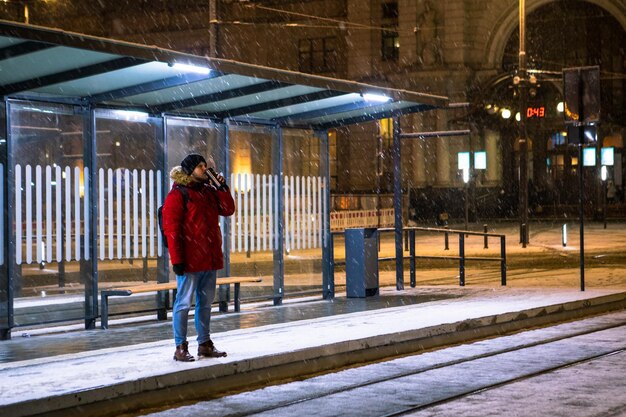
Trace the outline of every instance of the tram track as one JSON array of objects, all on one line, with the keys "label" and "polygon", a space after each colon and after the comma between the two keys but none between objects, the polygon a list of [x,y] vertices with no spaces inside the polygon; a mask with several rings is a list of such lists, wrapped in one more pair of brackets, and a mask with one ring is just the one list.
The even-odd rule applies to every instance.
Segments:
[{"label": "tram track", "polygon": [[407,415],[409,413],[415,412],[454,401],[471,395],[480,393],[495,389],[509,384],[525,380],[567,368],[579,365],[596,360],[625,352],[626,347],[613,350],[613,351],[596,355],[575,361],[545,369],[522,376],[486,386],[476,389],[460,393],[441,400],[431,402],[427,404],[422,404],[409,407],[397,412],[386,414],[380,417],[390,417]]},{"label": "tram track", "polygon": [[[383,377],[371,379],[365,382],[345,385],[337,389],[329,389],[323,393],[318,392],[314,395],[274,404],[263,408],[257,408],[241,413],[228,413],[230,417],[268,413],[272,414],[277,413],[281,416],[280,411],[309,402],[322,400],[326,397],[329,401],[332,396],[340,395],[358,397],[357,391],[367,388],[375,388],[379,385],[429,372],[462,365],[471,365],[472,362],[492,358],[509,353],[522,351],[559,342],[620,328],[626,328],[626,319],[618,322],[604,325],[598,325],[590,329],[575,331],[570,331],[562,335],[544,338],[530,343],[524,343],[502,349],[495,349],[481,354],[469,356],[407,371],[391,373]],[[609,352],[601,352],[578,359],[525,374],[457,393],[453,395],[430,402],[412,405],[383,415],[388,416],[403,415],[450,402],[467,396],[552,372],[609,356],[622,353],[626,350],[626,346],[622,346]]]}]

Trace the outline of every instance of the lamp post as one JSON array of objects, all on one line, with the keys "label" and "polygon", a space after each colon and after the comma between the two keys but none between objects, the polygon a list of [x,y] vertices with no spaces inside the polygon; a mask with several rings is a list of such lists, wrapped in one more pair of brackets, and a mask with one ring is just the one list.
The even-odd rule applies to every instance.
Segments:
[{"label": "lamp post", "polygon": [[602,164],[601,169],[602,190],[603,196],[603,217],[604,229],[608,228],[607,227],[607,215],[606,217],[607,209],[607,174],[607,168],[604,164],[603,166]]},{"label": "lamp post", "polygon": [[527,74],[525,44],[525,0],[519,0],[519,63],[518,74],[514,79],[514,83],[518,84],[519,88],[519,104],[520,108],[519,135],[519,150],[520,154],[519,158],[519,205],[520,227],[520,242],[525,249],[528,242],[529,233],[528,228],[528,191],[527,166],[528,150],[526,126],[527,88]]},{"label": "lamp post", "polygon": [[468,168],[462,170],[462,174],[464,183],[464,214],[465,226],[465,230],[468,230],[469,210],[469,194],[468,185],[470,178],[470,169]]}]

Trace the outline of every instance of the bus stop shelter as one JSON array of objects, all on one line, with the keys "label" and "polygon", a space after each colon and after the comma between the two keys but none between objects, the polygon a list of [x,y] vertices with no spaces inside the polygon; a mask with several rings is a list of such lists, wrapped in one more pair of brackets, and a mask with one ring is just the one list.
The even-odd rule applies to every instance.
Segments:
[{"label": "bus stop shelter", "polygon": [[[394,89],[231,61],[191,55],[164,49],[0,20],[0,170],[2,217],[0,221],[0,337],[10,339],[11,329],[26,323],[15,319],[14,302],[21,289],[23,266],[57,264],[59,284],[72,263],[84,294],[80,316],[65,315],[37,318],[35,322],[84,319],[86,328],[94,328],[98,313],[98,290],[109,272],[99,267],[103,262],[154,259],[157,264],[156,282],[168,281],[168,260],[153,216],[169,189],[168,171],[189,151],[204,153],[218,161],[235,193],[237,203],[266,214],[262,217],[242,217],[222,222],[226,266],[223,275],[230,275],[230,253],[253,247],[273,252],[273,304],[281,304],[284,294],[284,244],[319,247],[322,255],[322,297],[333,298],[335,285],[329,272],[332,259],[330,244],[329,130],[385,118],[394,118],[394,191],[397,240],[402,235],[399,116],[448,106],[447,97]],[[294,177],[284,177],[285,165],[294,154],[285,152],[288,137],[296,137],[306,131],[312,175],[300,173]],[[236,169],[250,170],[249,164],[258,164],[263,175],[239,176]],[[295,232],[285,232],[295,224],[307,237],[294,241]],[[284,219],[295,207],[302,216]],[[201,148],[195,147],[194,135],[203,137]],[[247,141],[248,135],[262,138],[262,143]],[[236,158],[240,152],[248,155],[244,164]],[[301,200],[295,198],[294,190],[300,190]]]}]

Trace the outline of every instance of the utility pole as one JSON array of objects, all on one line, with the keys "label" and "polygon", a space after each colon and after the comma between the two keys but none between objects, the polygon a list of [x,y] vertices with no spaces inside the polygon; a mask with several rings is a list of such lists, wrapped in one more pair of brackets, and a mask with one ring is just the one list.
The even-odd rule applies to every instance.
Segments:
[{"label": "utility pole", "polygon": [[218,41],[219,21],[218,4],[218,0],[209,0],[209,56],[214,58],[218,58]]},{"label": "utility pole", "polygon": [[525,43],[525,0],[519,0],[519,63],[518,74],[514,79],[514,83],[518,84],[519,88],[519,110],[520,114],[519,129],[519,189],[519,204],[518,204],[520,220],[520,242],[524,248],[529,242],[528,207],[528,165],[527,161],[528,155],[528,149],[526,125],[526,116],[528,88]]}]

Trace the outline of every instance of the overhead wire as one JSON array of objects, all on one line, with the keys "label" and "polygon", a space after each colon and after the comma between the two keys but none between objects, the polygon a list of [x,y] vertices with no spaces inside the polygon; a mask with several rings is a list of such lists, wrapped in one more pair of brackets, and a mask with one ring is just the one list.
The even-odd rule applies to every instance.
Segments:
[{"label": "overhead wire", "polygon": [[252,3],[250,4],[246,4],[245,7],[258,9],[270,11],[278,13],[301,17],[303,18],[312,19],[336,23],[340,25],[352,26],[365,29],[382,29],[381,27],[377,27],[338,19],[324,17],[289,11],[282,9],[273,8]]},{"label": "overhead wire", "polygon": [[[339,26],[325,25],[315,25],[303,23],[297,23],[291,22],[287,23],[271,22],[253,22],[231,21],[216,21],[211,23],[231,24],[238,25],[253,25],[264,24],[270,26],[293,28],[309,28],[332,29],[371,30],[390,31],[389,27],[378,26],[362,24],[339,19],[325,17],[265,6],[254,3],[246,3],[243,7],[252,8],[308,19],[318,20],[335,24]],[[559,17],[535,19],[532,21],[544,23],[551,21],[555,21],[589,19],[603,19],[611,16],[599,14],[590,16],[569,16],[565,19]],[[626,78],[626,74],[606,71],[601,71],[605,79],[621,79]],[[535,62],[549,65],[562,66],[562,63],[547,60],[535,61]],[[444,29],[445,26],[438,25],[436,26],[428,26],[427,29]],[[421,29],[417,26],[412,29],[413,34],[419,32]],[[393,31],[400,33],[409,31],[401,31],[393,27]]]}]

